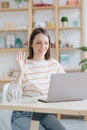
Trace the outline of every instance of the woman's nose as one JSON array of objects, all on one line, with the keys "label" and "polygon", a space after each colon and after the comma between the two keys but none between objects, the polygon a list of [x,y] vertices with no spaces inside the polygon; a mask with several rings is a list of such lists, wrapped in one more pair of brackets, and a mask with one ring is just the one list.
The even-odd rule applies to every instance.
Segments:
[{"label": "woman's nose", "polygon": [[41,46],[43,49],[45,46],[45,44],[43,42]]}]

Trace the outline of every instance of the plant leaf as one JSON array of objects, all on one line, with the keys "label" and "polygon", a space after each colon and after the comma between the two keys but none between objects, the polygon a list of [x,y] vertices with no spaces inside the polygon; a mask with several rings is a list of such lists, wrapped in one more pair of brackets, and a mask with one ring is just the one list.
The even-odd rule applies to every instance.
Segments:
[{"label": "plant leaf", "polygon": [[84,47],[77,48],[83,51],[87,51],[87,47],[83,46]]},{"label": "plant leaf", "polygon": [[82,67],[82,71],[85,71],[87,68],[87,63],[85,64],[83,64]]},{"label": "plant leaf", "polygon": [[86,63],[87,63],[87,58],[83,59],[82,59],[79,64]]}]

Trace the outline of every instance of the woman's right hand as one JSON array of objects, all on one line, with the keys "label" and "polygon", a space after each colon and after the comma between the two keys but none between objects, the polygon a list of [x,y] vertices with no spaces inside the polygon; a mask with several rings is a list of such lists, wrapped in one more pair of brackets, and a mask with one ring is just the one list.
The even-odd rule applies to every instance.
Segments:
[{"label": "woman's right hand", "polygon": [[16,60],[19,66],[19,70],[22,72],[26,71],[25,70],[25,66],[27,65],[27,61],[25,57],[25,52],[19,51],[16,57]]}]

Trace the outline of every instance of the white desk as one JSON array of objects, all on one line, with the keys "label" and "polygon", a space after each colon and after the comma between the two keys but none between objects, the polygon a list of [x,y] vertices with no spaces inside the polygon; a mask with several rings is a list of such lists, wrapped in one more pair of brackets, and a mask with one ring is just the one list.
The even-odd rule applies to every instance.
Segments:
[{"label": "white desk", "polygon": [[[20,103],[0,103],[0,109],[16,110],[27,111],[35,112],[50,113],[58,114],[71,115],[78,115],[78,116],[82,115],[84,115],[82,116],[87,115],[87,100],[82,101],[68,102],[51,103],[44,103],[36,101],[34,102],[33,103],[27,100],[26,102]],[[38,125],[40,124],[36,121],[34,124],[34,125],[32,124],[34,123],[30,123],[33,125],[31,125],[31,130],[38,130]],[[33,128],[32,126],[33,126],[34,126]]]}]

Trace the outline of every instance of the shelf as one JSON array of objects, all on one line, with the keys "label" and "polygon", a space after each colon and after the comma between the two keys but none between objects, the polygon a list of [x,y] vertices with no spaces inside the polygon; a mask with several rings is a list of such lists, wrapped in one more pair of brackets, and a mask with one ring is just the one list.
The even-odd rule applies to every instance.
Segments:
[{"label": "shelf", "polygon": [[[54,26],[48,26],[44,28],[46,30],[54,37],[50,38],[54,40],[56,44],[56,48],[51,48],[51,52],[52,50],[55,57],[59,62],[60,58],[60,54],[63,53],[70,53],[70,50],[73,54],[76,50],[77,53],[78,49],[76,48],[60,48],[59,43],[60,38],[62,41],[62,33],[64,39],[64,33],[68,36],[68,34],[73,35],[71,33],[75,34],[74,33],[76,32],[78,36],[80,33],[81,38],[80,42],[82,47],[85,43],[84,36],[85,36],[84,31],[84,0],[80,0],[79,4],[77,5],[60,5],[60,1],[58,0],[51,0],[53,1],[52,5],[48,6],[43,5],[43,7],[40,2],[39,7],[34,0],[29,0],[29,4],[28,7],[18,8],[0,8],[0,13],[4,13],[2,14],[3,16],[5,12],[9,14],[6,14],[10,16],[9,12],[10,13],[13,13],[10,15],[15,15],[13,14],[16,13],[23,13],[23,15],[25,15],[24,13],[28,13],[26,20],[28,20],[29,26],[29,27],[25,29],[18,29],[18,27],[11,29],[10,28],[7,30],[3,28],[0,31],[0,33],[4,33],[5,37],[8,33],[9,32],[15,32],[13,33],[18,34],[18,32],[24,33],[24,36],[26,32],[27,34],[27,39],[29,39],[31,32],[35,29],[34,24],[34,22],[36,22],[40,20],[43,22],[48,21],[49,24],[49,19],[51,22],[51,18],[52,19]],[[72,21],[75,17],[76,16],[76,18],[79,12],[79,16],[78,20],[80,21],[78,25],[79,26],[74,27],[73,24],[66,26],[68,27],[62,27],[64,26],[60,25],[61,20],[59,20],[63,15],[65,16],[67,12],[67,17],[71,17],[70,14],[70,13],[74,13]],[[14,52],[12,53],[19,51],[21,49],[23,51],[28,51],[28,47],[26,48],[0,48],[0,53],[2,52],[7,53]],[[68,72],[72,72],[81,71],[77,69],[79,68],[75,69],[65,70]],[[69,39],[68,43],[70,43],[74,46],[70,39]],[[69,38],[67,37],[65,37],[64,42],[65,43],[67,43],[66,38]],[[79,43],[80,45],[79,41],[74,41],[78,43],[79,44],[75,46],[80,46]],[[5,18],[8,20],[11,18],[7,17]],[[69,37],[73,39],[74,39],[73,36]],[[20,19],[20,26],[21,24],[22,26],[21,22],[22,23]],[[41,17],[44,17],[44,19],[41,19]],[[83,58],[83,54],[81,51],[82,56]],[[41,12],[39,15],[39,11],[41,11]],[[4,23],[2,23],[3,25],[4,28]],[[43,14],[45,15],[41,16]],[[38,16],[38,17],[36,16],[37,14]],[[50,17],[47,16],[49,15]],[[52,15],[51,13],[52,11]],[[45,18],[46,16],[46,20]],[[19,27],[21,28],[21,26]],[[76,12],[76,15],[75,14]],[[16,21],[16,18],[15,19]]]},{"label": "shelf", "polygon": [[32,9],[35,10],[45,10],[48,9],[46,10],[50,9],[54,9],[54,6],[42,6],[34,7],[33,5]]},{"label": "shelf", "polygon": [[71,9],[80,8],[80,4],[78,5],[69,5],[63,6],[59,6],[58,9]]},{"label": "shelf", "polygon": [[[46,27],[43,29],[48,30],[54,30],[56,28],[54,27]],[[33,30],[35,29],[34,27]]]},{"label": "shelf", "polygon": [[60,51],[73,51],[77,50],[77,48],[59,48]]},{"label": "shelf", "polygon": [[71,30],[82,29],[81,27],[60,27],[57,29],[62,30]]},{"label": "shelf", "polygon": [[27,29],[11,29],[7,30],[0,30],[0,32],[25,32],[23,31],[27,32],[29,30]]},{"label": "shelf", "polygon": [[0,52],[15,52],[20,50],[24,51],[28,51],[28,48],[0,48]]},{"label": "shelf", "polygon": [[19,11],[28,11],[28,7],[24,8],[0,8],[0,12],[6,12]]},{"label": "shelf", "polygon": [[56,48],[51,48],[52,51],[56,51]]}]

